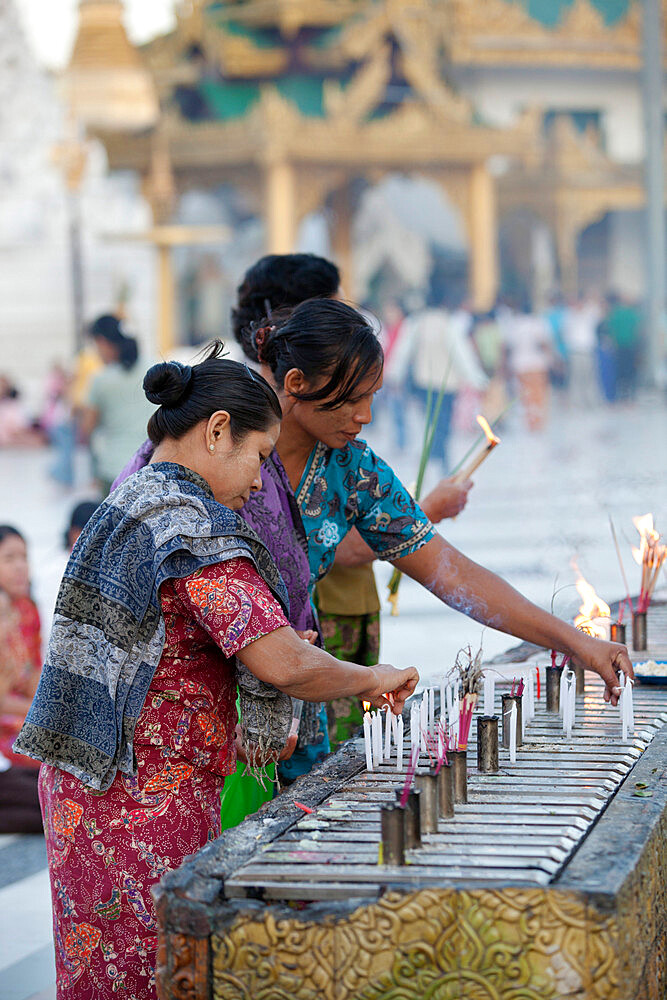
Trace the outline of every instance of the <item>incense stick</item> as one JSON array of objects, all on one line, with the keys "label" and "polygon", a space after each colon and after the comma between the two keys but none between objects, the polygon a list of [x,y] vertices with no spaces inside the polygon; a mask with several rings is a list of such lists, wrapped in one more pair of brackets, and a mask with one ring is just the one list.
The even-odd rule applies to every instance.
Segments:
[{"label": "incense stick", "polygon": [[630,594],[630,590],[626,576],[622,559],[620,548],[618,542],[614,524],[610,514],[609,521],[611,530],[616,550],[623,581],[626,589],[627,600],[632,614],[634,614],[634,610]]}]

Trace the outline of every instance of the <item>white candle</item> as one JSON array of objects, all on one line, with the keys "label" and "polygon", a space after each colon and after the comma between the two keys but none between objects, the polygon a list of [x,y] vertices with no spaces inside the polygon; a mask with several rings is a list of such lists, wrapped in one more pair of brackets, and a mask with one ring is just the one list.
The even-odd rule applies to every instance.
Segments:
[{"label": "white candle", "polygon": [[621,694],[619,700],[619,706],[622,728],[622,739],[627,740],[634,730],[634,722],[633,699],[632,682],[627,679],[622,672],[619,677],[619,684],[621,688]]},{"label": "white candle", "polygon": [[434,699],[435,692],[433,687],[428,689],[428,725],[430,734],[433,735],[435,731],[435,697]]},{"label": "white candle", "polygon": [[418,753],[420,743],[419,728],[419,705],[413,704],[411,708],[410,731],[411,729],[411,758],[413,757],[416,749]]},{"label": "white candle", "polygon": [[634,720],[633,697],[633,681],[626,678],[626,686],[625,684],[626,691],[627,705],[628,727],[630,735],[634,733]]},{"label": "white candle", "polygon": [[495,687],[495,680],[492,674],[488,671],[484,673],[483,690],[483,711],[485,716],[494,716]]},{"label": "white candle", "polygon": [[382,762],[383,756],[382,722],[381,715],[379,711],[376,711],[373,716],[374,746],[374,760],[376,765],[378,765]]},{"label": "white candle", "polygon": [[428,712],[427,693],[424,691],[420,705],[419,720],[420,741],[421,751],[425,753],[427,749],[426,740],[426,736],[428,725]]},{"label": "white candle", "polygon": [[565,707],[565,702],[567,686],[567,677],[568,669],[564,666],[561,672],[560,683],[559,706],[559,711],[562,717],[564,715]]},{"label": "white candle", "polygon": [[459,726],[460,708],[459,704],[458,687],[453,694],[452,705],[449,717],[449,727],[453,742],[455,746],[458,744],[459,732]]},{"label": "white candle", "polygon": [[523,703],[523,714],[527,722],[533,720],[535,713],[535,695],[534,674],[532,666],[527,673],[525,680],[525,695]]},{"label": "white candle", "polygon": [[385,760],[389,760],[391,756],[391,720],[392,714],[390,706],[386,705],[385,737],[384,748],[384,756]]},{"label": "white candle", "polygon": [[517,707],[515,702],[513,701],[510,708],[510,715],[509,722],[510,726],[509,743],[509,747],[510,763],[516,763],[517,737]]},{"label": "white candle", "polygon": [[446,685],[444,675],[440,685],[440,714],[441,718],[445,714],[446,710]]},{"label": "white candle", "polygon": [[371,717],[369,712],[365,712],[363,718],[364,746],[365,747],[366,763],[367,770],[372,771],[373,769],[373,765],[371,743]]},{"label": "white candle", "polygon": [[398,739],[398,717],[392,712],[390,713],[392,733],[392,738],[397,745]]},{"label": "white candle", "polygon": [[576,698],[576,688],[574,671],[570,670],[564,670],[562,676],[564,693],[563,696],[563,730],[566,734],[567,738],[571,738],[574,721]]},{"label": "white candle", "polygon": [[439,759],[443,758],[445,747],[444,743],[445,735],[446,721],[444,715],[441,714],[438,729],[438,755]]},{"label": "white candle", "polygon": [[404,728],[403,717],[399,715],[397,722],[397,735],[396,739],[397,755],[397,770],[400,771],[403,769],[403,754]]}]

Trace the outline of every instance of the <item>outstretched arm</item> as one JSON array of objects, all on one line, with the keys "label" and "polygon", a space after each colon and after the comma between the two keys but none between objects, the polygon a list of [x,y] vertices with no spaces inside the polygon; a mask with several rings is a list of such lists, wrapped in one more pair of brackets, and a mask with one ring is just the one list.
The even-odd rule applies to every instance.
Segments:
[{"label": "outstretched arm", "polygon": [[556,649],[572,657],[575,661],[599,674],[606,684],[605,700],[617,703],[620,691],[616,671],[623,670],[628,677],[633,677],[632,665],[625,647],[619,644],[601,641],[590,637],[533,604],[498,576],[467,558],[438,535],[417,551],[393,562],[397,568],[420,583],[451,607],[488,626],[543,647]]},{"label": "outstretched arm", "polygon": [[323,650],[304,641],[290,627],[281,627],[247,645],[237,653],[237,657],[261,680],[296,698],[308,701],[326,701],[342,697],[355,696],[379,706],[386,704],[385,693],[394,693],[392,710],[399,715],[407,698],[413,693],[420,676],[414,667],[399,669],[383,664],[369,667],[338,660]]}]

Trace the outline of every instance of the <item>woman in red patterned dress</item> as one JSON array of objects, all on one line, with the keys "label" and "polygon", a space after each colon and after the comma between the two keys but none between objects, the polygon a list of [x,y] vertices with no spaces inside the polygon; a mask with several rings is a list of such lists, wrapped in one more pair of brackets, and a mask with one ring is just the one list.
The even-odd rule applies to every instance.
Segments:
[{"label": "woman in red patterned dress", "polygon": [[[385,705],[383,692],[394,691],[394,711],[399,712],[418,681],[417,672],[382,665],[371,668],[338,661],[290,629],[271,570],[266,568],[265,549],[241,519],[227,539],[207,527],[222,504],[230,524],[251,492],[261,488],[261,462],[271,453],[279,432],[280,408],[272,388],[244,366],[219,358],[216,351],[193,369],[172,363],[153,366],[143,383],[149,400],[161,404],[149,423],[149,434],[156,447],[152,463],[120,485],[91,519],[76,546],[61,587],[43,679],[17,745],[41,759],[40,787],[52,888],[58,1000],[103,1000],[117,996],[147,1000],[155,995],[154,964],[157,930],[150,889],[164,874],[220,834],[219,800],[224,779],[236,766],[236,683],[241,670],[295,698],[314,701],[352,695]],[[119,607],[104,617],[105,641],[94,638],[101,600],[89,571],[84,586],[71,583],[96,553],[117,594],[125,587],[146,588],[146,559],[127,562],[130,572],[113,577],[113,563],[104,560],[119,530],[128,526],[154,550],[168,549],[173,571],[159,585],[159,633],[163,622],[164,642],[131,738],[116,748],[110,780],[81,781],[92,757],[83,751],[105,743],[91,727],[80,758],[69,749],[97,709],[85,700],[103,669],[101,649],[112,660],[131,644],[116,637],[109,646],[110,621],[121,621]],[[79,609],[78,635],[90,637],[90,648],[82,640],[74,650],[58,638],[69,603]],[[106,738],[105,700],[100,696],[99,727]],[[71,699],[48,697],[56,689],[80,692]],[[183,571],[194,551],[202,564],[194,571]],[[135,768],[125,767],[123,749],[134,756]],[[58,670],[66,673],[66,685],[57,689]],[[115,690],[119,699],[124,673],[119,671]],[[142,668],[150,660],[146,638]],[[131,732],[126,711],[121,730]]]}]

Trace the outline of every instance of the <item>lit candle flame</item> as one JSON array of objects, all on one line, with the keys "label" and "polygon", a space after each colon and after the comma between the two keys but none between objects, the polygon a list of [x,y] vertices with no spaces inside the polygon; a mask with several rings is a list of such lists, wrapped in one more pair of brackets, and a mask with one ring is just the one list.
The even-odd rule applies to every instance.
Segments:
[{"label": "lit candle flame", "polygon": [[364,713],[368,713],[370,710],[371,706],[371,702],[369,701],[363,701],[362,703],[363,705]]},{"label": "lit candle flame", "polygon": [[571,563],[577,574],[576,587],[581,598],[580,614],[575,617],[574,624],[579,630],[598,638],[606,638],[606,629],[598,623],[595,619],[609,618],[611,614],[610,608],[596,593],[594,589],[583,577],[574,559]]},{"label": "lit candle flame", "polygon": [[483,415],[479,414],[475,417],[490,444],[497,445],[501,440],[494,434],[488,422]]}]

